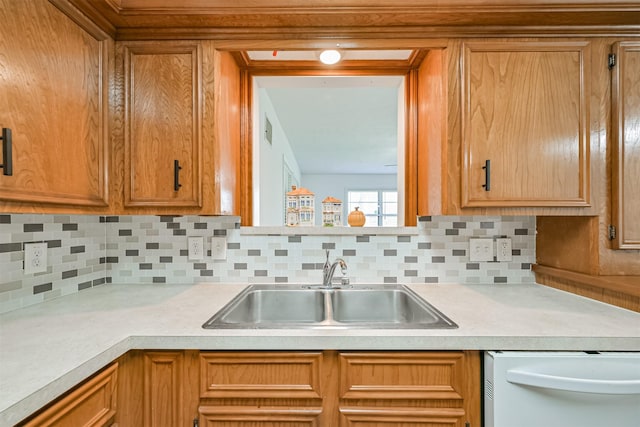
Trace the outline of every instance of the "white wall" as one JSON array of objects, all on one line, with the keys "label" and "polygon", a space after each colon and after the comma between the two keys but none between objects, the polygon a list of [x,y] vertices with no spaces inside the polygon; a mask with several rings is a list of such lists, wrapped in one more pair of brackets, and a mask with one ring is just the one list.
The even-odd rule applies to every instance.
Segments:
[{"label": "white wall", "polygon": [[[254,225],[284,225],[283,211],[284,199],[284,166],[282,162],[286,161],[297,181],[301,181],[299,166],[294,156],[288,139],[281,126],[276,113],[265,90],[255,87],[253,92],[259,95],[254,101],[254,122],[259,124],[259,131],[254,133],[253,158],[254,172],[253,179]],[[267,142],[265,135],[266,121],[264,117],[268,117],[272,125],[272,143]]]},{"label": "white wall", "polygon": [[342,200],[343,204],[343,222],[346,223],[347,213],[347,191],[352,190],[397,190],[397,181],[396,174],[303,174],[301,185],[315,193],[315,219],[316,225],[321,226],[322,216],[322,207],[321,203],[324,198],[331,196]]}]

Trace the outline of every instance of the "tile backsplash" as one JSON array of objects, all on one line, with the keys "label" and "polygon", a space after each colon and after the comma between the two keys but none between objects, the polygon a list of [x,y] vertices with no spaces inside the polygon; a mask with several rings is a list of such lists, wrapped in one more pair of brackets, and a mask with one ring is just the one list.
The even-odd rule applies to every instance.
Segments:
[{"label": "tile backsplash", "polygon": [[[331,260],[341,256],[348,264],[347,276],[353,284],[366,283],[534,283],[534,277],[530,267],[535,260],[535,217],[509,216],[452,216],[420,217],[417,232],[404,235],[373,234],[369,228],[359,235],[299,235],[285,234],[258,235],[242,233],[238,217],[184,216],[108,216],[0,214],[0,313],[107,283],[189,283],[200,282],[227,283],[318,283],[322,277],[321,271],[327,249],[331,251]],[[470,262],[468,254],[469,238],[506,236],[512,239],[513,260],[509,262]],[[49,267],[46,273],[27,275],[23,273],[23,243],[46,242],[48,247]],[[203,235],[207,254],[204,260],[189,261],[187,251],[187,237]],[[227,258],[223,262],[210,257],[210,240],[212,236],[225,237],[227,241]]]}]

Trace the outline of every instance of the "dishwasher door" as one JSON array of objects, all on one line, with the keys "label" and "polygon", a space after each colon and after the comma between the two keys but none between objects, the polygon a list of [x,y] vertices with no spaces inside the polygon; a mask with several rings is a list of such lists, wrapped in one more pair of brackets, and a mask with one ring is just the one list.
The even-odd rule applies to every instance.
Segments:
[{"label": "dishwasher door", "polygon": [[484,354],[484,411],[485,427],[640,427],[640,353],[582,352],[507,352],[491,351]]}]

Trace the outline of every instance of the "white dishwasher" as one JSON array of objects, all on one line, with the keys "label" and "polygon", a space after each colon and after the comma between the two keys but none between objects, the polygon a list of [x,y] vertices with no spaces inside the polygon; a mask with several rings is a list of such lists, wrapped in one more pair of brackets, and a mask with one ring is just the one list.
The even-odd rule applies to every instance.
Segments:
[{"label": "white dishwasher", "polygon": [[640,427],[640,353],[614,352],[547,352],[491,351],[484,354],[484,427]]}]

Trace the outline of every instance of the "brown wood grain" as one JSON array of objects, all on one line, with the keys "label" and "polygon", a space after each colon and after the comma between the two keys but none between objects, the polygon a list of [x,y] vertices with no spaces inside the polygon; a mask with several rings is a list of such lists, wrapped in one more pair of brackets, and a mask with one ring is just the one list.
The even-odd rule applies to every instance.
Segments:
[{"label": "brown wood grain", "polygon": [[37,202],[75,206],[102,207],[107,206],[107,129],[108,71],[110,43],[102,33],[82,28],[50,3],[35,0],[15,1],[3,0],[0,4],[0,57],[4,58],[0,67],[0,85],[3,90],[0,99],[0,126],[12,129],[13,141],[13,176],[0,175],[0,199],[3,206],[12,207],[18,202]]},{"label": "brown wood grain", "polygon": [[595,276],[539,265],[535,265],[533,269],[536,275],[537,283],[594,299],[634,311],[640,312],[640,275],[616,276]]},{"label": "brown wood grain", "polygon": [[23,427],[64,427],[91,426],[99,427],[112,425],[116,413],[118,362],[112,364],[99,373],[89,379],[35,417],[24,423],[18,424]]},{"label": "brown wood grain", "polygon": [[[590,51],[588,42],[522,42],[510,41],[505,43],[493,42],[465,42],[463,47],[462,140],[463,167],[462,172],[462,207],[503,206],[588,206],[590,201],[589,127],[589,111],[587,107],[590,91]],[[490,191],[485,191],[485,172],[483,168],[486,160],[491,160]]]},{"label": "brown wood grain", "polygon": [[612,97],[612,114],[613,118],[612,137],[612,220],[617,229],[617,235],[613,243],[617,249],[640,249],[640,42],[620,42],[615,45],[613,50],[617,57],[617,64],[613,72]]},{"label": "brown wood grain", "polygon": [[322,411],[320,408],[265,407],[251,408],[236,406],[220,407],[222,406],[201,406],[199,425],[203,427],[315,427],[323,427],[319,420],[319,416]]},{"label": "brown wood grain", "polygon": [[503,1],[473,0],[446,0],[435,2],[426,2],[422,0],[386,0],[373,2],[366,0],[331,0],[315,1],[311,7],[305,0],[283,0],[266,4],[249,0],[210,2],[202,0],[191,0],[176,2],[169,0],[134,1],[130,0],[115,2],[108,0],[70,0],[113,35],[120,40],[147,39],[253,39],[286,40],[297,39],[360,38],[380,37],[394,39],[413,37],[451,37],[492,32],[503,35],[519,36],[533,32],[549,34],[589,32],[594,35],[611,32],[614,27],[618,33],[633,34],[640,19],[640,9],[635,2],[616,3],[615,7],[603,1],[573,0],[552,3],[539,0],[507,0]]},{"label": "brown wood grain", "polygon": [[536,218],[536,262],[541,265],[594,275],[599,274],[598,242],[598,217],[575,217],[541,216]]},{"label": "brown wood grain", "polygon": [[339,357],[341,376],[340,399],[431,399],[463,400],[463,365],[464,358],[462,353],[378,353],[341,353]]},{"label": "brown wood grain", "polygon": [[212,89],[214,101],[214,160],[211,166],[214,172],[215,180],[215,194],[216,198],[214,208],[215,214],[230,215],[240,215],[241,186],[241,138],[243,111],[241,102],[244,88],[241,71],[231,54],[227,52],[217,52],[214,59],[215,69],[215,81]]},{"label": "brown wood grain", "polygon": [[[165,43],[150,45],[125,47],[125,162],[124,185],[125,206],[146,206],[163,205],[197,207],[202,206],[201,158],[202,142],[201,136],[202,116],[202,51],[199,44],[191,45]],[[179,173],[181,188],[174,190],[174,160],[179,160],[181,169]]]},{"label": "brown wood grain", "polygon": [[322,354],[318,352],[248,353],[220,353],[203,354],[201,358],[201,398],[256,398],[321,399],[320,372],[322,365]]},{"label": "brown wood grain", "polygon": [[417,85],[418,91],[417,108],[418,112],[417,183],[417,209],[418,215],[433,215],[442,213],[442,195],[447,193],[442,189],[447,187],[446,165],[447,111],[447,98],[446,94],[447,80],[447,52],[443,49],[430,49],[420,66]]}]

